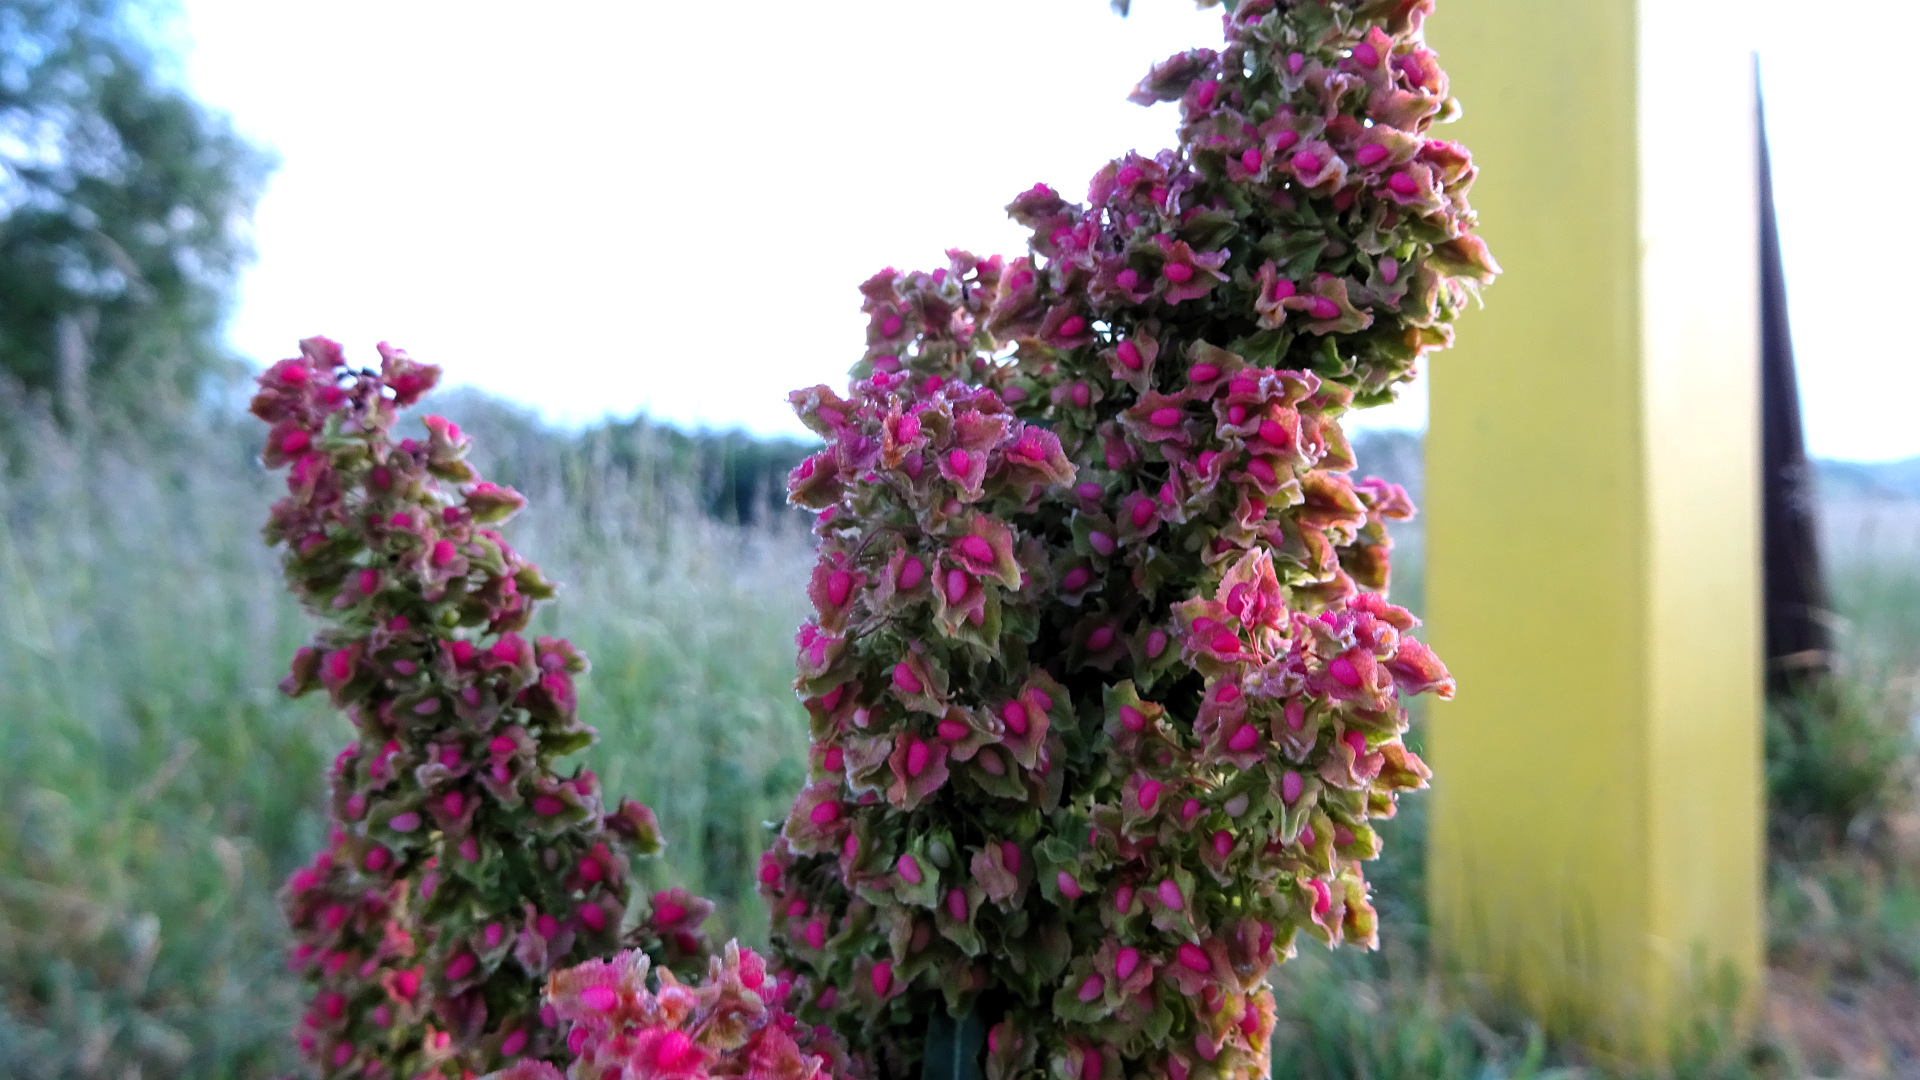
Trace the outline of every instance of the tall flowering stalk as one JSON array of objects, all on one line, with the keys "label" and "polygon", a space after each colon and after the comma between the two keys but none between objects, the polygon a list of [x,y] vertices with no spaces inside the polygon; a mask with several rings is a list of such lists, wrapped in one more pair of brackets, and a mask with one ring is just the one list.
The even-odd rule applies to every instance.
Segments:
[{"label": "tall flowering stalk", "polygon": [[1130,153],[1098,171],[1084,206],[1037,185],[1008,207],[1033,233],[1030,254],[1007,263],[955,251],[932,273],[881,272],[863,286],[869,343],[845,398],[822,385],[792,396],[799,416],[829,444],[792,474],[792,501],[819,511],[813,618],[799,631],[798,685],[813,723],[812,775],[760,871],[779,956],[795,979],[803,1016],[831,1021],[888,1078],[912,1075],[941,1014],[989,1026],[983,1071],[990,1080],[1049,1073],[1060,1080],[1266,1076],[1275,1003],[1263,979],[1299,935],[1374,945],[1377,925],[1362,867],[1380,851],[1371,820],[1393,815],[1397,792],[1424,786],[1429,771],[1403,744],[1406,695],[1453,690],[1446,668],[1410,633],[1416,620],[1388,601],[1389,522],[1414,512],[1399,487],[1348,476],[1356,464],[1339,423],[1348,409],[1387,401],[1497,267],[1476,236],[1465,192],[1476,174],[1465,148],[1425,135],[1458,109],[1420,32],[1432,0],[1243,0],[1225,19],[1226,47],[1188,51],[1153,68],[1133,100],[1181,102],[1179,145],[1150,158]]},{"label": "tall flowering stalk", "polygon": [[324,1077],[450,1078],[476,1075],[520,1058],[551,1059],[562,1051],[552,1013],[542,1013],[538,994],[550,971],[627,945],[668,964],[705,953],[696,931],[711,906],[674,889],[631,911],[630,859],[661,847],[652,813],[630,798],[609,811],[591,770],[557,773],[555,761],[592,743],[594,732],[577,718],[574,680],[587,663],[564,639],[521,637],[537,603],[554,589],[494,528],[525,504],[519,493],[483,481],[465,459],[470,442],[454,423],[427,416],[425,440],[392,438],[397,416],[436,384],[440,372],[382,344],[380,371],[347,371],[339,345],[316,337],[260,377],[252,412],[272,426],[263,458],[270,468],[287,468],[289,494],[273,507],[265,535],[284,547],[287,586],[327,625],[297,655],[282,689],[293,696],[322,688],[353,723],[358,738],[337,757],[332,776],[334,822],[328,847],[290,879],[283,896],[297,944],[290,961],[316,984],[298,1037]]}]

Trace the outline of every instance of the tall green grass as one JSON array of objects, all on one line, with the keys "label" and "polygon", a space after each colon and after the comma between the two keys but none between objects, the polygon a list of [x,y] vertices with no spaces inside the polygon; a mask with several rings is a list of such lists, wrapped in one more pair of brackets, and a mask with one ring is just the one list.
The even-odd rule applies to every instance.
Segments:
[{"label": "tall green grass", "polygon": [[[254,428],[241,421],[148,449],[62,437],[29,412],[0,404],[10,460],[0,461],[0,1075],[11,1077],[271,1077],[293,1069],[287,1036],[301,992],[280,961],[284,934],[273,891],[320,844],[325,765],[351,734],[320,698],[289,702],[272,689],[312,625],[280,589],[277,556],[260,545],[257,532],[277,483],[253,461]],[[811,544],[799,521],[771,512],[743,527],[715,521],[712,478],[682,462],[689,444],[637,423],[565,438],[497,401],[452,394],[440,404],[478,437],[480,467],[528,493],[533,505],[510,529],[514,542],[564,586],[535,629],[574,638],[595,665],[582,686],[582,712],[602,736],[583,756],[615,794],[633,794],[657,810],[670,848],[641,872],[655,888],[679,883],[720,902],[713,929],[757,942],[766,921],[752,890],[755,858],[803,777],[805,720],[790,690],[792,630],[803,615]],[[1287,1080],[1484,1080],[1604,1072],[1426,962],[1424,800],[1416,793],[1385,828],[1386,856],[1371,869],[1383,917],[1381,953],[1328,952],[1311,945],[1274,975],[1281,1015],[1273,1067]],[[1900,736],[1920,658],[1920,530],[1896,501],[1864,507],[1831,499],[1825,526],[1848,685],[1877,687],[1876,733]],[[1774,949],[1837,970],[1920,971],[1920,904],[1913,877],[1829,862],[1775,866]],[[1711,1024],[1686,1039],[1673,1075],[1732,1078],[1791,1071],[1792,1055],[1769,1057]],[[1361,468],[1419,488],[1418,442],[1391,438],[1360,441]],[[1395,600],[1423,606],[1419,521],[1396,527]],[[1815,752],[1804,771],[1830,770]]]},{"label": "tall green grass", "polygon": [[[286,874],[321,844],[324,769],[351,732],[319,697],[290,702],[273,689],[312,624],[281,590],[276,556],[257,540],[276,483],[251,458],[252,429],[218,430],[141,451],[66,438],[28,412],[1,419],[24,452],[0,465],[0,1018],[0,1076],[265,1077],[285,1072],[300,988],[282,966],[283,926],[273,894]],[[596,664],[582,688],[582,713],[602,734],[584,757],[614,793],[634,794],[656,810],[671,842],[665,857],[641,870],[657,886],[681,884],[721,900],[715,929],[752,938],[765,923],[750,886],[766,820],[780,818],[802,778],[805,720],[789,688],[792,632],[801,615],[810,543],[791,521],[747,530],[711,521],[674,477],[614,467],[609,451],[635,448],[575,442],[504,421],[489,463],[524,487],[535,506],[509,533],[564,586],[536,629],[572,637]]]}]

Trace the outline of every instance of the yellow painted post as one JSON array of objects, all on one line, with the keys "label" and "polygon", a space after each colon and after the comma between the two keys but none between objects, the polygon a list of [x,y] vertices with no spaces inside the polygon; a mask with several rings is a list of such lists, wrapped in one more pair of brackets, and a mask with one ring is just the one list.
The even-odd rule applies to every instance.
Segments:
[{"label": "yellow painted post", "polygon": [[1762,830],[1758,541],[1757,245],[1753,83],[1738,3],[1706,0],[1442,0],[1427,29],[1467,113],[1449,135],[1472,147],[1482,175],[1472,194],[1485,238],[1507,272],[1460,328],[1460,347],[1433,362],[1426,505],[1431,639],[1460,682],[1457,700],[1434,711],[1431,888],[1437,943],[1447,961],[1519,996],[1557,1029],[1635,1055],[1655,1053],[1713,980],[1734,972],[1750,994],[1761,973]]}]

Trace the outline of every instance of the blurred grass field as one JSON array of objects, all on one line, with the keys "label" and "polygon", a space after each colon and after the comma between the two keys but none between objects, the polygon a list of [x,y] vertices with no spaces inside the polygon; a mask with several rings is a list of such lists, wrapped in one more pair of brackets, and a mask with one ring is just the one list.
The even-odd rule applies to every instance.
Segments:
[{"label": "blurred grass field", "polygon": [[[311,624],[279,587],[277,557],[257,540],[275,485],[252,458],[253,426],[240,420],[152,447],[71,439],[17,408],[0,419],[12,457],[0,464],[0,979],[0,1076],[21,1077],[270,1077],[295,1068],[287,1037],[301,989],[285,970],[275,888],[321,842],[322,773],[348,731],[320,698],[289,702],[273,689]],[[613,793],[636,795],[658,812],[670,848],[643,873],[717,899],[716,932],[758,940],[765,917],[752,893],[753,859],[802,778],[806,729],[790,688],[792,631],[803,615],[810,540],[797,521],[746,498],[719,520],[682,442],[639,424],[563,438],[497,401],[450,395],[442,407],[476,434],[481,468],[532,499],[510,537],[564,586],[537,629],[573,638],[593,660],[580,708],[602,737],[584,756]],[[1848,489],[1825,507],[1848,700],[1807,705],[1849,719],[1827,743],[1797,747],[1801,769],[1776,776],[1776,793],[1846,817],[1812,839],[1783,825],[1779,843],[1802,845],[1773,866],[1773,949],[1793,969],[1756,1043],[1702,1028],[1675,1071],[1688,1076],[1893,1075],[1920,1068],[1920,1039],[1903,1045],[1892,1009],[1920,976],[1920,821],[1901,797],[1913,760],[1910,722],[1920,646],[1920,500]],[[1372,955],[1309,950],[1275,976],[1282,1016],[1274,1074],[1301,1080],[1518,1077],[1605,1071],[1432,969],[1424,957],[1424,803],[1415,795],[1387,830],[1387,855],[1371,874],[1382,897],[1384,950]],[[1362,468],[1418,487],[1418,440],[1381,435],[1361,441]],[[1419,523],[1397,533],[1395,598],[1418,609],[1422,593]],[[1797,789],[1851,761],[1852,794]]]}]

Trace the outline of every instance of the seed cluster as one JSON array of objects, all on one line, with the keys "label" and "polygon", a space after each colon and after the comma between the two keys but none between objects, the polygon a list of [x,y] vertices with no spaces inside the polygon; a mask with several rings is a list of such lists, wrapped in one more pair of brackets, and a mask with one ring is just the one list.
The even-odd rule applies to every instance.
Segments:
[{"label": "seed cluster", "polygon": [[812,775],[760,870],[776,943],[805,1019],[831,1022],[881,1078],[912,1075],[936,1009],[988,1024],[988,1080],[1048,1073],[1063,1080],[1266,1076],[1274,1006],[1264,978],[1300,934],[1373,945],[1377,925],[1361,866],[1380,852],[1371,820],[1393,815],[1396,793],[1425,785],[1427,767],[1402,743],[1407,695],[1453,691],[1446,669],[1411,633],[1416,620],[1387,600],[1391,522],[1414,513],[1404,491],[1378,479],[1355,480],[1343,414],[1390,398],[1497,267],[1471,229],[1469,154],[1425,132],[1458,110],[1420,31],[1432,0],[1244,0],[1224,18],[1226,47],[1188,51],[1152,69],[1134,100],[1181,102],[1180,145],[1150,158],[1130,153],[1100,169],[1082,206],[1038,185],[1008,207],[1033,232],[1029,254],[1008,262],[955,250],[931,273],[881,272],[863,285],[869,340],[845,397],[822,385],[792,395],[797,413],[828,445],[792,473],[791,500],[818,512],[819,559],[809,589],[816,613],[798,632],[798,686],[812,720]]}]

